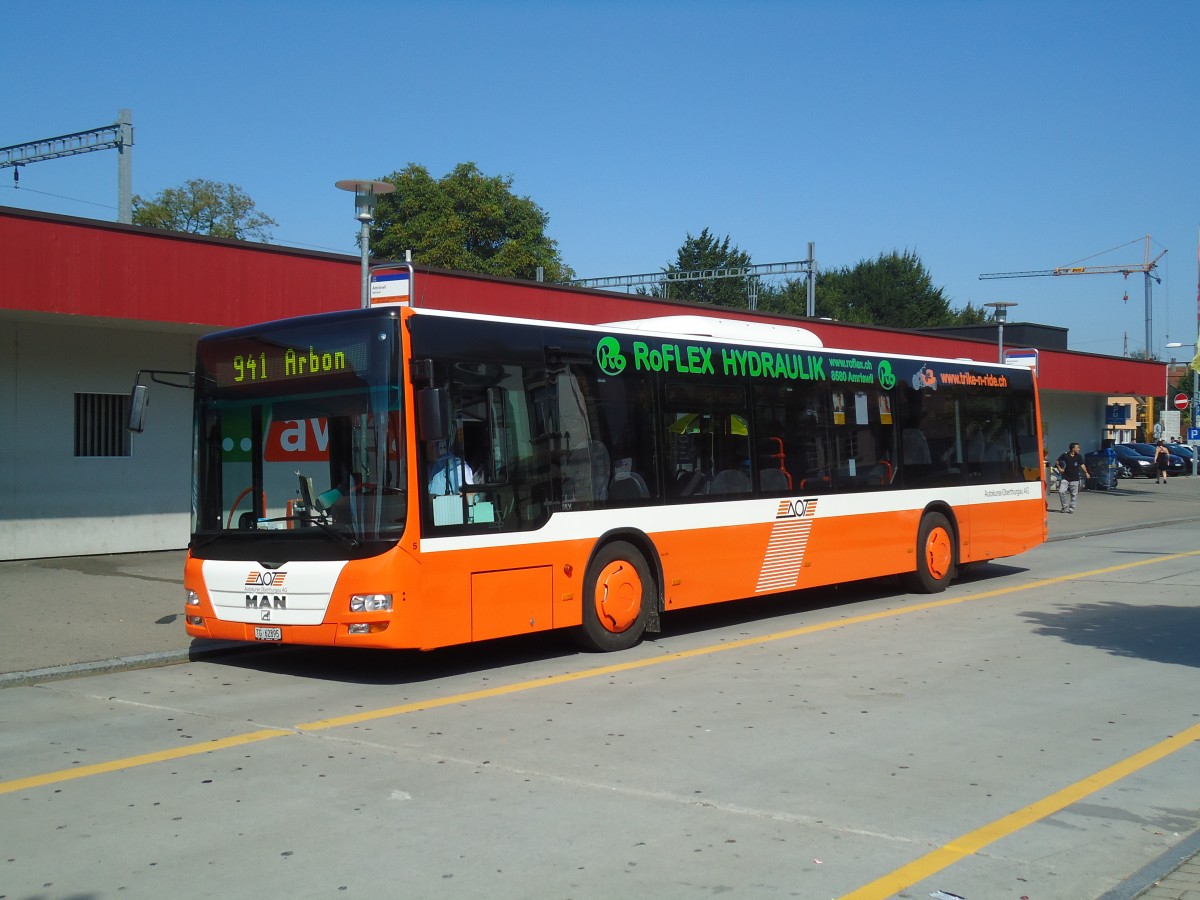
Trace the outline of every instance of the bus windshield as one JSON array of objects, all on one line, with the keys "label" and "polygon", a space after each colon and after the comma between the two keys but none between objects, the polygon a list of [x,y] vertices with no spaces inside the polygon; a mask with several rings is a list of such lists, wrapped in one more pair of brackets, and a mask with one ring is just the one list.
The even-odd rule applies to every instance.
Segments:
[{"label": "bus windshield", "polygon": [[230,332],[199,341],[196,386],[196,433],[192,531],[196,540],[306,541],[355,548],[368,541],[397,540],[405,524],[406,492],[402,404],[399,380],[399,330],[394,316],[381,315],[315,324],[297,320],[282,326]]}]

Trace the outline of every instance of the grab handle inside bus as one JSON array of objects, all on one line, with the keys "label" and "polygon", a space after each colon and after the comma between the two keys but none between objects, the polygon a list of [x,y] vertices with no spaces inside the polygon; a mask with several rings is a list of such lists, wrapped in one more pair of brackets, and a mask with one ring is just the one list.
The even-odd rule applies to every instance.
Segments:
[{"label": "grab handle inside bus", "polygon": [[450,440],[448,414],[447,416],[448,402],[447,391],[443,388],[423,388],[417,392],[417,425],[421,440],[427,442]]}]

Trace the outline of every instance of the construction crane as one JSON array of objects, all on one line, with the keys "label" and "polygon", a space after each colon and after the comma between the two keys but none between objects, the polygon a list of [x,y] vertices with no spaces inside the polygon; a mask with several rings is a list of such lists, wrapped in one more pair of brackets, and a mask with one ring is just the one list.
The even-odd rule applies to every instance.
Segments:
[{"label": "construction crane", "polygon": [[[1144,239],[1145,246],[1143,262],[1125,265],[1081,265],[1077,263],[1046,270],[1032,270],[1012,272],[986,273],[979,275],[980,280],[991,279],[1094,274],[1119,274],[1127,278],[1131,273],[1140,272],[1144,274],[1145,282],[1145,348],[1148,355],[1152,352],[1152,282],[1161,282],[1160,278],[1154,274],[1154,270],[1168,250],[1164,249],[1151,260],[1151,235],[1146,235]],[[1127,246],[1137,243],[1140,238],[1131,242],[1078,261],[1082,262]]]}]

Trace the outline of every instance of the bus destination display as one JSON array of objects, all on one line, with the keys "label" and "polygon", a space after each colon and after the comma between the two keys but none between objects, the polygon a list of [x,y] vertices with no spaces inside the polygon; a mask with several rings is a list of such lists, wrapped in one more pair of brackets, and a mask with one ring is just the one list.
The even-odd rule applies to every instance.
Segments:
[{"label": "bus destination display", "polygon": [[304,379],[311,379],[352,375],[366,368],[367,354],[365,341],[345,345],[317,347],[312,344],[301,347],[265,346],[261,344],[252,349],[247,349],[244,344],[209,349],[209,369],[218,387],[246,387]]}]

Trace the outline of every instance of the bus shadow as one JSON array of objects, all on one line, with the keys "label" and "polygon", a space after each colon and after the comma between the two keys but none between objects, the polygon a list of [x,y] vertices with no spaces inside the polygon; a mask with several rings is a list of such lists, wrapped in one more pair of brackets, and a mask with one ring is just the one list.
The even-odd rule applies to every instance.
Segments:
[{"label": "bus shadow", "polygon": [[[445,678],[559,660],[621,661],[622,654],[608,656],[579,650],[564,631],[553,631],[426,651],[408,650],[387,651],[332,647],[236,645],[217,653],[193,654],[193,659],[216,665],[265,673],[324,681],[383,686],[421,683]],[[662,633],[646,635],[645,641],[656,645],[677,637],[692,636],[737,627],[787,619],[803,613],[849,607],[872,601],[892,600],[904,603],[920,603],[938,595],[908,594],[898,577],[888,577],[726,602],[697,608],[670,611],[664,616]],[[990,563],[964,571],[957,583],[968,587],[1027,571],[1019,566]]]},{"label": "bus shadow", "polygon": [[[754,623],[816,611],[850,607],[870,601],[893,600],[903,603],[923,603],[943,595],[931,594],[915,594],[908,591],[899,576],[890,576],[746,599],[691,609],[670,612],[665,619],[663,637],[698,633],[713,629]],[[954,584],[967,588],[1029,571],[1020,566],[991,562],[966,568]],[[649,640],[658,639],[660,635],[648,635]]]},{"label": "bus shadow", "polygon": [[386,686],[422,683],[446,678],[583,655],[560,632],[548,632],[430,650],[389,650],[283,645],[266,647],[251,645],[204,657],[205,663],[269,674],[332,682]]},{"label": "bus shadow", "polygon": [[1111,602],[1059,605],[1055,610],[1033,610],[1021,614],[1036,627],[1033,633],[1057,638],[1072,644],[1097,648],[1116,656],[1200,668],[1200,645],[1194,639],[1200,624],[1200,608],[1193,606],[1174,606],[1162,604],[1148,606]]}]

